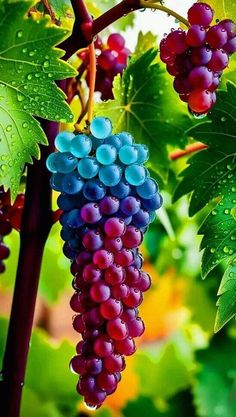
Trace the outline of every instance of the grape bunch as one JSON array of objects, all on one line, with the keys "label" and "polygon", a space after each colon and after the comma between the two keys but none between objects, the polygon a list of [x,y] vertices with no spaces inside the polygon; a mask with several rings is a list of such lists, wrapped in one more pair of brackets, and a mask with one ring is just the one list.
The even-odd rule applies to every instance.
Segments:
[{"label": "grape bunch", "polygon": [[126,132],[112,134],[111,121],[107,118],[95,117],[90,126],[91,135],[62,132],[55,138],[55,145],[58,150],[47,158],[47,167],[52,172],[51,183],[52,188],[61,193],[58,198],[58,206],[63,212],[60,218],[62,227],[61,236],[64,241],[64,253],[71,261],[71,271],[74,277],[73,284],[75,291],[70,303],[73,310],[77,313],[73,321],[73,328],[83,336],[77,345],[77,354],[71,359],[71,369],[80,375],[77,390],[85,399],[86,404],[92,407],[99,407],[108,395],[115,391],[125,365],[125,355],[132,355],[135,351],[134,339],[144,332],[144,324],[138,313],[138,307],[142,302],[143,294],[151,285],[149,275],[142,270],[143,259],[138,248],[149,225],[154,219],[156,210],[161,207],[162,202],[157,183],[151,178],[144,164],[148,159],[148,149],[145,145],[135,144],[132,136]]},{"label": "grape bunch", "polygon": [[168,73],[174,77],[173,85],[175,90],[179,95],[180,99],[188,104],[189,109],[193,114],[200,115],[207,113],[216,102],[216,96],[215,91],[219,85],[221,76],[224,69],[228,66],[229,60],[229,56],[236,51],[236,25],[232,20],[226,19],[210,27],[214,14],[211,7],[205,3],[194,3],[188,12],[188,19],[190,26],[187,32],[181,29],[173,30],[160,42],[160,58],[166,64]]},{"label": "grape bunch", "polygon": [[8,247],[4,243],[4,237],[8,235],[12,230],[14,228],[19,231],[21,222],[22,212],[24,204],[24,194],[19,194],[16,199],[13,205],[11,205],[10,197],[10,193],[4,191],[2,187],[0,189],[0,273],[3,273],[5,270],[5,266],[3,261],[9,257],[10,252]]},{"label": "grape bunch", "polygon": [[[128,58],[130,54],[130,50],[125,46],[125,40],[122,35],[117,33],[113,33],[108,37],[107,41],[107,45],[103,44],[102,39],[98,36],[95,42],[95,47],[97,56],[97,67],[96,78],[95,91],[101,92],[101,96],[102,100],[107,100],[113,98],[112,87],[114,78],[117,74],[121,74],[125,68],[127,64]],[[79,53],[79,56],[82,60],[87,68],[86,81],[88,85],[90,76],[89,69],[89,55],[88,51],[83,51]]]}]

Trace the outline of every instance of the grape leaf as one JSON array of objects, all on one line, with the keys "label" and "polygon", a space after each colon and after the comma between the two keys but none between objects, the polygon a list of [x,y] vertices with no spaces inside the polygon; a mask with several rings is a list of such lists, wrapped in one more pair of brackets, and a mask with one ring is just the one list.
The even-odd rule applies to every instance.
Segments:
[{"label": "grape leaf", "polygon": [[216,317],[215,326],[215,332],[219,331],[231,318],[235,317],[236,313],[236,259],[234,256],[230,262],[226,270],[222,279],[218,294],[220,297],[217,302],[218,309]]},{"label": "grape leaf", "polygon": [[67,18],[72,18],[73,14],[71,3],[71,1],[69,0],[50,0],[50,5],[55,14],[56,18],[60,21],[62,21]]},{"label": "grape leaf", "polygon": [[200,370],[196,378],[195,384],[193,386],[194,403],[195,403],[197,410],[197,415],[200,417],[234,417],[236,413],[235,384],[236,382],[236,369],[235,354],[236,342],[225,338],[216,338],[209,349],[197,353],[197,359],[200,365]]},{"label": "grape leaf", "polygon": [[[227,91],[219,91],[217,104],[209,115],[208,120],[193,127],[188,132],[194,139],[202,141],[208,145],[208,149],[201,151],[189,159],[189,167],[182,172],[183,179],[176,189],[174,197],[174,201],[183,195],[192,192],[189,212],[191,216],[196,213],[213,200],[216,206],[214,208],[205,220],[198,233],[204,235],[200,248],[204,250],[202,261],[202,274],[204,279],[211,270],[224,260],[229,262],[236,251],[236,220],[235,216],[236,198],[236,187],[235,183],[236,173],[236,87],[233,83],[227,82]],[[221,295],[217,319],[216,328],[218,331],[234,314],[235,308],[234,293],[232,289],[232,282],[229,283],[229,275],[226,271],[218,294]]]},{"label": "grape leaf", "polygon": [[118,76],[115,78],[113,91],[114,95],[114,100],[110,100],[104,103],[98,103],[95,108],[96,115],[104,115],[111,118],[114,128],[116,132],[124,130],[129,131],[133,134],[137,142],[145,143],[149,146],[150,154],[150,161],[154,170],[166,180],[169,163],[167,149],[168,144],[184,147],[187,141],[186,129],[191,126],[192,122],[187,112],[186,106],[178,100],[175,92],[173,91],[169,77],[161,64],[153,63],[157,55],[156,49],[150,49],[140,56],[131,60],[122,77]]},{"label": "grape leaf", "polygon": [[73,116],[69,107],[65,101],[65,95],[56,85],[54,81],[73,76],[76,70],[60,59],[64,52],[53,47],[62,41],[68,32],[55,26],[49,26],[49,18],[35,20],[24,16],[32,3],[26,2],[7,3],[5,0],[0,6],[0,34],[1,40],[0,63],[0,118],[1,122],[0,129],[1,151],[0,174],[0,181],[6,189],[11,188],[13,198],[17,193],[22,172],[25,163],[32,163],[32,157],[39,158],[40,154],[38,144],[46,144],[47,141],[38,121],[32,116],[36,116],[50,120],[63,121],[73,121]]},{"label": "grape leaf", "polygon": [[138,35],[137,43],[135,49],[135,50],[132,56],[134,57],[138,57],[142,55],[144,52],[156,47],[157,43],[157,36],[155,35],[150,31],[144,34],[141,30]]}]

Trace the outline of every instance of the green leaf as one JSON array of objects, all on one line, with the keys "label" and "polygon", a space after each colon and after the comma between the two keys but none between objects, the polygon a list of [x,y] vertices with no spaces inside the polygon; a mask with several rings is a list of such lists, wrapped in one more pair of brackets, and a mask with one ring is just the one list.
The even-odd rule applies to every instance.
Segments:
[{"label": "green leaf", "polygon": [[204,278],[208,275],[211,270],[224,260],[229,259],[236,251],[236,221],[234,217],[234,212],[236,205],[236,187],[234,192],[228,189],[228,194],[225,195],[211,212],[206,219],[199,231],[199,234],[204,234],[201,244],[201,249],[204,249],[202,260],[202,273]]},{"label": "green leaf", "polygon": [[211,347],[205,351],[199,352],[197,358],[201,366],[194,385],[193,388],[194,401],[197,408],[197,415],[200,417],[234,417],[236,414],[236,403],[235,394],[236,372],[235,353],[236,345],[235,341],[223,338],[222,339],[216,338],[215,341]]},{"label": "green leaf", "polygon": [[152,48],[136,59],[131,60],[122,77],[116,76],[114,83],[114,100],[110,100],[104,103],[98,103],[95,108],[96,115],[104,115],[111,118],[114,127],[114,131],[120,131],[125,130],[131,132],[137,142],[145,143],[149,146],[150,154],[150,161],[154,170],[166,180],[169,162],[167,148],[168,144],[184,147],[186,143],[187,139],[185,132],[192,122],[183,103],[178,100],[176,94],[173,90],[171,85],[170,78],[166,73],[161,64],[153,64],[158,52]]},{"label": "green leaf", "polygon": [[72,9],[71,2],[70,0],[50,0],[50,5],[55,14],[56,18],[61,22],[61,20],[63,24],[64,19],[68,18],[68,17],[72,18],[73,17],[73,13]]},{"label": "green leaf", "polygon": [[[0,4],[0,34],[1,40],[0,63],[0,118],[1,122],[0,129],[1,149],[0,182],[6,189],[11,188],[13,199],[17,193],[21,176],[25,163],[32,163],[32,157],[39,158],[40,154],[38,144],[47,144],[47,139],[38,122],[33,116],[44,118],[50,120],[71,122],[73,118],[70,108],[66,103],[64,93],[58,88],[54,82],[74,75],[74,69],[60,59],[64,52],[53,47],[66,37],[68,32],[55,26],[49,26],[49,18],[38,20],[24,17],[31,3],[25,2],[8,3],[5,1]],[[7,15],[7,20],[3,17]]]},{"label": "green leaf", "polygon": [[219,331],[231,318],[235,317],[236,313],[236,259],[234,256],[230,262],[226,270],[222,279],[220,287],[218,293],[219,297],[217,304],[218,308],[215,325],[215,332]]},{"label": "green leaf", "polygon": [[146,51],[150,50],[151,48],[155,48],[157,44],[157,36],[155,35],[150,31],[144,34],[144,33],[140,31],[138,35],[137,43],[135,49],[134,53],[133,53],[132,57],[136,57],[136,58],[140,56]]}]

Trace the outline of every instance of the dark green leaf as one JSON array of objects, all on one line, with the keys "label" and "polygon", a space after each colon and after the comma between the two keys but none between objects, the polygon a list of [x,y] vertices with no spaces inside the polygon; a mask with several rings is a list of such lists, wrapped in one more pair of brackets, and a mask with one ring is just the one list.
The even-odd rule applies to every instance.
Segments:
[{"label": "dark green leaf", "polygon": [[116,77],[114,83],[114,94],[115,100],[110,100],[105,103],[99,103],[95,108],[96,115],[104,115],[111,118],[114,126],[114,131],[120,131],[124,130],[129,131],[133,134],[137,142],[145,143],[149,146],[150,152],[150,161],[154,170],[166,180],[169,162],[167,148],[168,144],[184,147],[186,143],[187,139],[185,132],[192,122],[187,112],[186,106],[177,99],[177,96],[171,85],[170,78],[166,73],[161,64],[153,64],[158,52],[154,48],[135,59],[131,60],[122,77]]},{"label": "dark green leaf", "polygon": [[[38,144],[46,144],[47,140],[38,122],[33,116],[41,117],[49,120],[64,121],[72,122],[73,116],[69,107],[65,101],[65,95],[56,85],[53,81],[67,78],[74,75],[74,69],[60,59],[64,52],[53,47],[61,42],[68,32],[55,26],[49,26],[47,18],[36,20],[24,17],[31,3],[25,2],[8,3],[5,1],[0,4],[0,34],[1,40],[0,63],[0,112],[1,126],[0,130],[1,148],[0,181],[6,188],[11,188],[13,198],[17,193],[22,172],[25,163],[32,163],[32,157],[39,158],[40,154]],[[7,20],[3,17],[7,15]]]}]

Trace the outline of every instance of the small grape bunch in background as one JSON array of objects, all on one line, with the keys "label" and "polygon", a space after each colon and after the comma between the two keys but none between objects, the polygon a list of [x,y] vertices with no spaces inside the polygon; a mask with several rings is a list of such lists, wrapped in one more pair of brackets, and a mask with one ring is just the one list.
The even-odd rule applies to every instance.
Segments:
[{"label": "small grape bunch in background", "polygon": [[[114,77],[118,74],[121,74],[125,68],[127,64],[128,58],[130,54],[130,50],[125,46],[125,40],[122,35],[117,33],[113,33],[108,37],[107,41],[107,45],[103,43],[99,35],[95,41],[95,47],[97,56],[97,67],[96,78],[95,91],[101,92],[101,99],[104,100],[112,99],[113,97],[112,89]],[[88,51],[83,51],[78,54],[83,61],[87,69],[86,81],[89,86],[90,73],[89,68],[89,55]]]},{"label": "small grape bunch in background", "polygon": [[10,252],[8,247],[4,243],[4,237],[8,235],[12,230],[14,228],[19,231],[20,229],[21,220],[24,203],[24,194],[19,194],[16,199],[13,205],[11,205],[10,197],[10,193],[3,190],[3,186],[0,189],[0,273],[3,273],[5,270],[5,266],[3,261],[9,257]]},{"label": "small grape bunch in background", "polygon": [[63,212],[60,218],[62,227],[61,236],[64,241],[64,253],[71,261],[71,271],[74,277],[73,284],[75,292],[71,299],[71,307],[77,313],[73,321],[73,328],[83,335],[76,348],[77,354],[71,359],[71,369],[80,375],[77,390],[84,398],[88,406],[97,408],[103,403],[106,397],[115,391],[125,365],[125,355],[132,355],[135,351],[134,338],[140,336],[144,330],[144,324],[138,313],[138,306],[142,303],[143,293],[151,286],[150,277],[142,269],[143,258],[138,250],[149,224],[154,220],[156,210],[161,207],[162,202],[157,183],[151,178],[144,164],[148,159],[148,149],[145,145],[135,144],[132,136],[126,132],[112,134],[111,121],[107,118],[97,117],[90,124],[91,135],[62,132],[55,138],[55,144],[58,151],[48,156],[47,167],[52,173],[51,184],[53,189],[61,193],[58,198],[58,206]]},{"label": "small grape bunch in background", "polygon": [[215,90],[218,88],[223,70],[228,66],[229,58],[236,50],[236,25],[232,20],[226,19],[221,21],[215,25],[210,26],[213,19],[214,13],[211,7],[205,3],[194,3],[188,12],[188,19],[190,26],[187,32],[180,29],[171,31],[160,43],[160,58],[167,66],[167,71],[174,77],[174,89],[178,93],[181,100],[187,103],[191,112],[197,115],[201,115],[207,113],[216,102],[216,97]]}]

